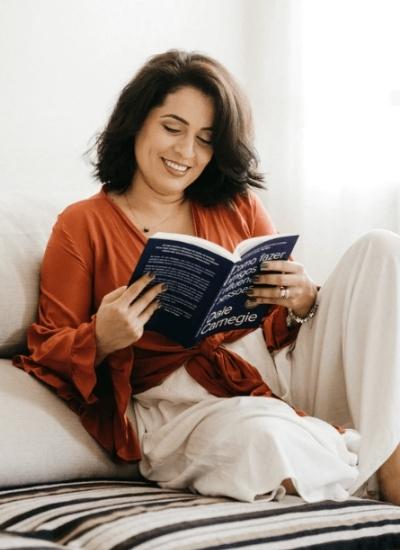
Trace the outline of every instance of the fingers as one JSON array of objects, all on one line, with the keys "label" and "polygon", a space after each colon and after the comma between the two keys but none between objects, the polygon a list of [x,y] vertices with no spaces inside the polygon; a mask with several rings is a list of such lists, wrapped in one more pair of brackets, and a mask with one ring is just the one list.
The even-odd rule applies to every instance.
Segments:
[{"label": "fingers", "polygon": [[265,273],[269,271],[289,273],[304,272],[304,266],[298,262],[290,261],[280,261],[276,261],[264,262],[261,263],[260,268],[262,273]]},{"label": "fingers", "polygon": [[262,263],[261,266],[261,272],[253,278],[253,284],[258,285],[265,285],[274,287],[287,286],[285,287],[301,285],[305,275],[305,271],[303,265],[296,262],[288,261],[272,261],[274,262]]},{"label": "fingers", "polygon": [[149,288],[146,287],[155,279],[155,273],[146,273],[128,288],[125,293],[121,298],[123,302],[124,306],[128,308],[128,314],[131,319],[136,317],[141,321],[145,318],[144,325],[158,307],[160,307],[160,301],[155,300],[158,295],[166,291],[168,287],[165,283],[159,283]]},{"label": "fingers", "polygon": [[278,273],[276,274],[260,274],[255,276],[252,280],[253,285],[258,288],[258,287],[266,285],[274,289],[278,288],[282,286],[288,287],[292,286],[301,285],[303,278],[302,274],[295,273],[289,274]]},{"label": "fingers", "polygon": [[145,274],[142,276],[130,286],[126,288],[126,292],[120,297],[120,302],[128,307],[144,290],[155,278],[155,274],[150,272]]},{"label": "fingers", "polygon": [[129,316],[140,316],[144,311],[159,295],[167,290],[167,286],[163,283],[159,283],[144,292],[135,300],[130,304],[129,309]]},{"label": "fingers", "polygon": [[268,304],[284,306],[300,312],[307,312],[314,302],[316,295],[316,286],[308,277],[302,264],[290,261],[274,261],[261,264],[261,272],[252,279],[252,286],[247,291],[248,299],[245,305],[250,308],[262,304]]},{"label": "fingers", "polygon": [[146,287],[154,280],[155,276],[151,273],[147,273],[128,287],[124,286],[118,288],[104,296],[102,303],[105,305],[111,305],[128,315],[131,319],[140,316],[146,309],[156,298],[159,294],[167,290],[167,285],[160,283],[149,288]]},{"label": "fingers", "polygon": [[125,292],[127,288],[127,286],[126,285],[118,288],[105,295],[102,300],[104,304],[110,303],[120,298]]},{"label": "fingers", "polygon": [[133,311],[133,307],[129,312],[128,318],[129,322],[131,341],[134,342],[142,337],[144,331],[145,325],[149,320],[155,312],[161,305],[161,301],[157,298],[156,298],[144,307],[137,316]]},{"label": "fingers", "polygon": [[[297,303],[296,297],[290,297],[290,294],[288,298],[277,297],[257,296],[249,296],[244,305],[249,309],[256,307],[263,304],[266,305],[278,305],[294,309]],[[298,297],[301,295],[297,295],[297,299]]]},{"label": "fingers", "polygon": [[161,307],[161,301],[157,298],[156,298],[149,304],[145,308],[138,317],[139,321],[142,323],[143,327],[152,316],[155,312],[155,311]]},{"label": "fingers", "polygon": [[286,305],[289,300],[293,300],[297,298],[301,293],[301,287],[295,286],[291,286],[291,287],[283,285],[280,287],[263,287],[256,285],[246,291],[247,297],[266,301],[268,303],[276,303],[285,302]]}]

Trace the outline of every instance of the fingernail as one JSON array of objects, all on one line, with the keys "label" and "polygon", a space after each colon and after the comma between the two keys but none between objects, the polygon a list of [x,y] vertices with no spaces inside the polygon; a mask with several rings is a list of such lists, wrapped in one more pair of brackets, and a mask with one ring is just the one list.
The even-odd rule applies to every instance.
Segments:
[{"label": "fingernail", "polygon": [[161,292],[164,292],[168,290],[168,285],[166,283],[162,283],[161,288]]},{"label": "fingernail", "polygon": [[264,261],[262,262],[261,263],[261,268],[264,269],[268,268],[269,264],[269,262]]},{"label": "fingernail", "polygon": [[160,309],[162,305],[162,303],[160,299],[156,299],[155,301],[156,309]]},{"label": "fingernail", "polygon": [[253,287],[250,287],[245,291],[246,295],[250,296],[254,295],[254,291]]},{"label": "fingernail", "polygon": [[253,277],[252,280],[253,283],[258,283],[262,280],[261,279],[259,275],[257,275]]},{"label": "fingernail", "polygon": [[154,272],[147,272],[147,274],[150,280],[154,279],[156,277],[156,273]]},{"label": "fingernail", "polygon": [[245,303],[245,307],[249,309],[253,308],[257,306],[255,298],[248,298]]}]

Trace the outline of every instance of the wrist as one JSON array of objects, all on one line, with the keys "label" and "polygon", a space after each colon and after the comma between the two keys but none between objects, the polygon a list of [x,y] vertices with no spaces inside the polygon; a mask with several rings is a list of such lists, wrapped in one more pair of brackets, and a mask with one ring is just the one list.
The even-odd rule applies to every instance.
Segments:
[{"label": "wrist", "polygon": [[111,347],[110,343],[106,337],[102,335],[101,326],[99,326],[98,319],[96,318],[95,336],[96,342],[96,351],[95,366],[97,366],[109,355],[114,351]]},{"label": "wrist", "polygon": [[305,306],[297,308],[295,307],[292,308],[293,314],[298,317],[303,318],[307,317],[309,313],[312,309],[317,301],[318,293],[320,287],[313,285],[310,289],[309,295],[307,300],[307,304]]},{"label": "wrist", "polygon": [[318,304],[316,300],[313,305],[305,316],[301,316],[296,314],[292,309],[288,308],[288,314],[286,318],[286,323],[288,328],[290,328],[297,325],[301,325],[311,320],[315,315],[318,308]]}]

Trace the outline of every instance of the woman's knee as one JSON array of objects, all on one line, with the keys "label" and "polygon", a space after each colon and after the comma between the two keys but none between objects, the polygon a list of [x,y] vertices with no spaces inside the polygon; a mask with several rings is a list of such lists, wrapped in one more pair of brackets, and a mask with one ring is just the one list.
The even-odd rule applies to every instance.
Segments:
[{"label": "woman's knee", "polygon": [[358,247],[359,246],[372,249],[378,258],[393,256],[400,258],[400,235],[385,229],[375,229],[366,233],[355,242],[354,246]]}]

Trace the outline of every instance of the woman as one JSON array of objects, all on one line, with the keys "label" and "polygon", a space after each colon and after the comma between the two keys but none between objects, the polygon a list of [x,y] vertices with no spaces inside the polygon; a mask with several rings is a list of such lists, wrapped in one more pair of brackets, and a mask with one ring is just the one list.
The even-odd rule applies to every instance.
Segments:
[{"label": "woman", "polygon": [[[39,317],[28,333],[30,356],[18,356],[14,363],[48,384],[79,414],[84,426],[115,459],[138,460],[141,474],[165,487],[186,488],[208,495],[223,495],[251,502],[258,494],[277,498],[285,490],[298,493],[304,500],[342,499],[355,492],[378,468],[383,498],[400,504],[399,425],[398,402],[399,370],[398,306],[389,314],[385,304],[399,300],[400,238],[387,232],[375,232],[362,239],[349,250],[320,292],[299,263],[278,261],[264,267],[249,293],[248,308],[264,302],[273,306],[260,329],[252,331],[234,331],[208,337],[190,351],[145,328],[146,323],[161,304],[165,284],[150,285],[152,275],[145,275],[127,289],[126,285],[148,237],[158,230],[202,236],[232,250],[242,239],[276,232],[271,219],[251,189],[262,185],[252,142],[250,112],[232,76],[218,63],[207,56],[173,50],[153,57],[123,90],[107,126],[97,141],[96,177],[105,185],[97,195],[68,207],[57,219],[42,264]],[[133,394],[137,425],[133,427],[125,414]],[[338,423],[349,429],[335,429],[330,423]],[[385,322],[385,333],[377,332]]]}]

